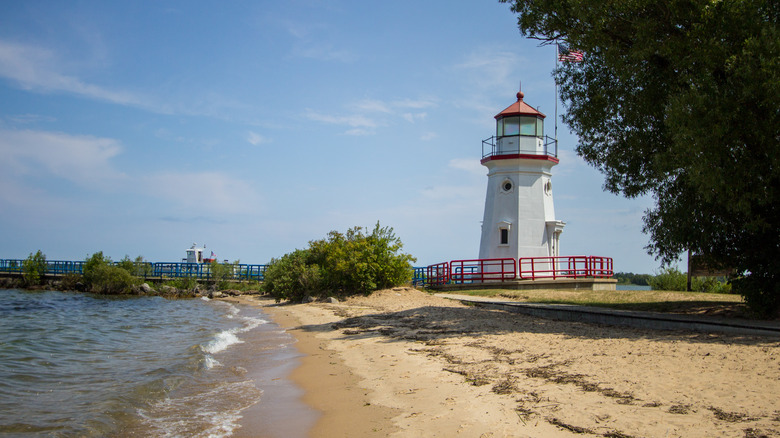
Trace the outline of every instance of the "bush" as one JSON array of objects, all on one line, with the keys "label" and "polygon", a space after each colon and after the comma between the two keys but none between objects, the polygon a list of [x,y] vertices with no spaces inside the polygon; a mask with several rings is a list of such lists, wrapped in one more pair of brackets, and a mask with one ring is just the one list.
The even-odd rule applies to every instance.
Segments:
[{"label": "bush", "polygon": [[42,280],[47,268],[46,257],[39,249],[35,254],[30,253],[27,259],[22,262],[22,276],[24,285],[28,287],[31,286],[41,284]]},{"label": "bush", "polygon": [[133,262],[127,264],[124,260],[117,265],[113,265],[110,258],[104,256],[102,251],[93,254],[87,259],[83,268],[83,278],[86,289],[91,292],[106,294],[126,294],[134,292],[134,287],[140,284],[141,280],[134,276],[128,269],[133,269]]},{"label": "bush", "polygon": [[[653,290],[678,291],[687,291],[687,273],[683,273],[675,268],[664,268],[661,273],[649,279],[649,282]],[[721,281],[714,277],[693,277],[691,280],[691,290],[698,292],[721,293],[731,293],[732,289],[731,284],[725,281]]]},{"label": "bush", "polygon": [[184,291],[189,291],[195,289],[199,284],[196,278],[192,277],[178,277],[166,283],[168,285],[174,288]]},{"label": "bush", "polygon": [[66,273],[60,280],[60,288],[63,290],[79,290],[82,285],[83,287],[82,276],[75,273]]},{"label": "bush", "polygon": [[653,290],[676,291],[687,291],[687,275],[674,268],[667,267],[662,270],[660,274],[658,274],[650,279],[649,282]]},{"label": "bush", "polygon": [[134,276],[144,278],[152,273],[153,269],[151,264],[145,261],[142,256],[137,256],[134,261],[130,259],[126,254],[125,257],[116,265],[125,270]]},{"label": "bush", "polygon": [[277,301],[286,300],[300,301],[304,296],[318,290],[321,284],[321,278],[318,265],[314,264],[310,251],[298,249],[277,259],[272,259],[265,270],[263,289],[268,293],[275,297]]},{"label": "bush", "polygon": [[652,276],[648,274],[640,274],[617,272],[619,273],[615,273],[613,278],[617,280],[619,284],[648,285]]},{"label": "bush", "polygon": [[780,304],[778,304],[778,297],[780,297],[780,282],[778,282],[777,274],[768,274],[758,275],[755,273],[739,278],[734,281],[734,291],[744,297],[750,309],[760,317],[769,318],[780,318]]},{"label": "bush", "polygon": [[363,227],[355,227],[342,234],[333,230],[328,234],[328,238],[310,242],[308,249],[300,249],[286,255],[279,259],[272,259],[266,270],[264,283],[265,291],[278,299],[299,300],[308,295],[317,295],[330,294],[342,296],[357,294],[367,294],[375,290],[403,284],[411,280],[413,272],[411,264],[415,259],[410,255],[401,253],[402,243],[394,234],[392,228],[382,227],[377,223],[371,234],[365,234]]},{"label": "bush", "polygon": [[229,280],[233,280],[234,272],[237,272],[239,261],[235,261],[232,263],[220,263],[213,261],[210,266],[210,280],[218,289],[222,290],[230,288],[231,284]]}]

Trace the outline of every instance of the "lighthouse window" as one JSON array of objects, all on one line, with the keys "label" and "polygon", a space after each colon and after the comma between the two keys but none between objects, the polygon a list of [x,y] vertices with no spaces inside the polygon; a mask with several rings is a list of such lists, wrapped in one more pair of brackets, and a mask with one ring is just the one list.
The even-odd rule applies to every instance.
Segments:
[{"label": "lighthouse window", "polygon": [[518,135],[535,136],[543,136],[543,119],[532,116],[515,116],[511,117],[505,117],[497,121],[496,136],[514,136]]},{"label": "lighthouse window", "polygon": [[520,134],[519,117],[506,117],[503,119],[504,127],[504,136],[512,136]]},{"label": "lighthouse window", "polygon": [[509,180],[505,180],[502,184],[502,190],[506,192],[508,192],[512,190],[513,186],[511,181]]},{"label": "lighthouse window", "polygon": [[509,231],[507,228],[501,228],[500,231],[500,244],[502,245],[506,245],[509,243],[509,239],[508,235]]},{"label": "lighthouse window", "polygon": [[520,129],[519,133],[521,135],[536,136],[536,117],[520,117]]}]

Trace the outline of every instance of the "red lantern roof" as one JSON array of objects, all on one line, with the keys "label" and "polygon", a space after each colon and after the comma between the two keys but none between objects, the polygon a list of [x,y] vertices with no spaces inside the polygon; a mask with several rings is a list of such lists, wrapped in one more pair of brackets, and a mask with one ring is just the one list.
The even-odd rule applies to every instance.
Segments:
[{"label": "red lantern roof", "polygon": [[508,116],[525,115],[536,116],[541,118],[545,118],[546,116],[529,105],[523,101],[524,94],[520,91],[518,91],[517,95],[517,101],[505,109],[495,116],[496,119]]}]

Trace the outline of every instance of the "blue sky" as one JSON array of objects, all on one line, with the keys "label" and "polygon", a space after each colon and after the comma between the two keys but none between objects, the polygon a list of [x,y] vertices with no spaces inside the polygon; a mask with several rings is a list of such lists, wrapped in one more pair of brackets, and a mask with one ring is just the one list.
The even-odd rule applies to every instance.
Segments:
[{"label": "blue sky", "polygon": [[[205,245],[222,259],[261,264],[336,230],[380,224],[393,227],[419,265],[477,257],[487,178],[480,161],[482,140],[494,134],[494,115],[513,103],[521,80],[526,101],[547,115],[545,132],[552,136],[555,107],[555,49],[521,37],[509,7],[496,1],[244,1],[216,2],[194,1],[25,1],[0,4],[0,258],[23,258],[40,248],[50,260],[79,260],[99,250],[115,259],[140,255],[151,261],[179,261],[193,241]],[[626,199],[602,191],[603,177],[574,153],[576,139],[559,123],[559,165],[553,169],[556,217],[568,223],[561,237],[561,254],[613,256],[616,271],[656,273],[659,264],[646,253],[647,236],[641,233],[643,212],[652,205],[652,198]]]}]

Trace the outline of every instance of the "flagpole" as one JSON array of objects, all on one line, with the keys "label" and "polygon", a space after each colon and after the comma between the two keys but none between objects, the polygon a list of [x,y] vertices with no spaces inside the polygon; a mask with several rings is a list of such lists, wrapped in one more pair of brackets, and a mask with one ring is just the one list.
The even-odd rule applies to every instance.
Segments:
[{"label": "flagpole", "polygon": [[[554,77],[555,83],[555,120],[554,127],[555,125],[554,134],[556,146],[556,153],[557,151],[557,133],[558,111],[558,88],[557,81]],[[559,59],[559,47],[556,41],[555,45],[556,49],[556,70],[557,70]]]}]

